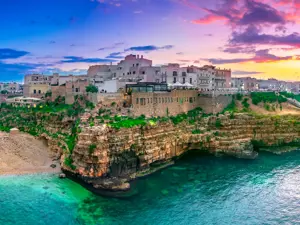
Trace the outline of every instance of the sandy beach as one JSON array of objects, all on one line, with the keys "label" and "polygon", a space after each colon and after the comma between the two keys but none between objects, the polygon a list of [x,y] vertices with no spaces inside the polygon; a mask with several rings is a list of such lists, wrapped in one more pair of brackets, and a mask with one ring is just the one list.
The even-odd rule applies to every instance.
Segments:
[{"label": "sandy beach", "polygon": [[[20,174],[43,173],[60,173],[60,167],[59,162],[53,160],[50,153],[46,143],[28,134],[22,133],[12,135],[4,132],[0,132],[0,175],[16,175]],[[50,166],[55,163],[56,167],[54,169]]]}]

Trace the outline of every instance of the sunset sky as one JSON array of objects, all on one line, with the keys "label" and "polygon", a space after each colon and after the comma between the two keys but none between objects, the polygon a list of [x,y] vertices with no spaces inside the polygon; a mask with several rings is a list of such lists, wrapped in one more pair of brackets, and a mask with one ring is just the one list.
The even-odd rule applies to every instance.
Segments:
[{"label": "sunset sky", "polygon": [[259,1],[249,0],[0,0],[0,81],[22,81],[24,74],[35,72],[50,74],[57,72],[65,74],[84,74],[89,65],[110,63],[120,61],[126,54],[138,54],[153,60],[153,65],[159,65],[167,63],[179,63],[183,66],[213,64],[223,68],[231,68],[234,76],[250,76],[260,78],[273,78],[288,80],[300,80],[300,0],[263,0]]}]

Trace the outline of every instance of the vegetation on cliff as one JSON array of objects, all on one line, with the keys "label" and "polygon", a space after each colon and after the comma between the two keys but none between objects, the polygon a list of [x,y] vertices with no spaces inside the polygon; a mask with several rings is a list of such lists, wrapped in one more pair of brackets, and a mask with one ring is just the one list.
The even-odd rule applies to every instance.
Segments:
[{"label": "vegetation on cliff", "polygon": [[0,106],[0,130],[8,132],[11,128],[16,127],[20,129],[21,131],[26,132],[34,136],[42,136],[46,135],[49,139],[56,140],[58,146],[66,156],[65,159],[65,164],[73,169],[71,155],[76,143],[77,136],[80,131],[79,125],[80,123],[79,115],[83,113],[87,107],[91,108],[91,103],[82,96],[78,96],[73,105],[68,105],[64,103],[64,98],[59,97],[53,102],[47,102],[32,106],[15,106],[3,103]]}]

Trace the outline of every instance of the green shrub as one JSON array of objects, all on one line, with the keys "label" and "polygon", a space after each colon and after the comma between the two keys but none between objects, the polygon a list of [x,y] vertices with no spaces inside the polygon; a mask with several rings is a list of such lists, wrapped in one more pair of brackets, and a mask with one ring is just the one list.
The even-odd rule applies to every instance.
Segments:
[{"label": "green shrub", "polygon": [[90,155],[94,153],[94,152],[97,147],[97,145],[95,144],[91,144],[89,147],[89,153]]},{"label": "green shrub", "polygon": [[242,104],[245,109],[249,109],[250,104],[248,102],[248,98],[244,98],[242,102]]},{"label": "green shrub", "polygon": [[218,128],[218,129],[222,127],[223,127],[223,126],[220,119],[218,118],[217,117],[215,124],[216,128]]},{"label": "green shrub", "polygon": [[267,103],[266,104],[265,102],[264,107],[267,111],[270,111],[270,105]]},{"label": "green shrub", "polygon": [[240,101],[243,99],[243,95],[239,93],[236,94],[236,99]]},{"label": "green shrub", "polygon": [[76,170],[76,166],[73,165],[73,161],[74,162],[72,158],[70,156],[66,158],[65,157],[64,164],[73,170]]},{"label": "green shrub", "polygon": [[86,92],[91,93],[98,93],[98,87],[97,87],[93,85],[88,85],[86,88]]},{"label": "green shrub", "polygon": [[253,92],[251,93],[252,103],[256,105],[257,105],[262,102],[265,103],[271,103],[280,102],[278,103],[286,102],[287,100],[286,98],[281,95],[277,95],[273,92]]},{"label": "green shrub", "polygon": [[192,129],[192,134],[202,134],[203,132],[202,131],[198,129],[194,129],[193,131]]}]

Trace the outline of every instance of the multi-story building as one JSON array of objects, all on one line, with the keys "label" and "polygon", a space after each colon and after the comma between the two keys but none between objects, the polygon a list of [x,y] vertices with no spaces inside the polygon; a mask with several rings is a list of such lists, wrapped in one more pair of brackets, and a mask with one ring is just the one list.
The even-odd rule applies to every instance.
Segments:
[{"label": "multi-story building", "polygon": [[249,77],[244,77],[242,78],[232,78],[231,81],[231,87],[233,88],[237,88],[239,92],[240,91],[255,91],[259,90],[259,85],[257,79]]},{"label": "multi-story building", "polygon": [[0,91],[5,91],[9,93],[22,93],[23,91],[23,85],[20,84],[16,82],[11,82],[7,83],[0,83]]},{"label": "multi-story building", "polygon": [[24,91],[23,95],[26,97],[39,97],[39,98],[43,96],[49,91],[51,91],[51,86],[60,86],[64,85],[68,82],[74,82],[80,79],[87,79],[87,75],[83,75],[73,76],[75,75],[62,76],[57,73],[52,74],[54,75],[48,75],[36,74],[26,75],[24,81]]},{"label": "multi-story building", "polygon": [[76,79],[66,81],[65,84],[59,85],[52,85],[50,91],[51,89],[52,94],[51,98],[53,102],[58,96],[65,97],[66,104],[72,104],[75,100],[75,96],[78,95],[85,95],[86,93],[86,88],[89,84],[89,80],[86,76],[85,78],[79,77],[79,78],[75,80]]}]

